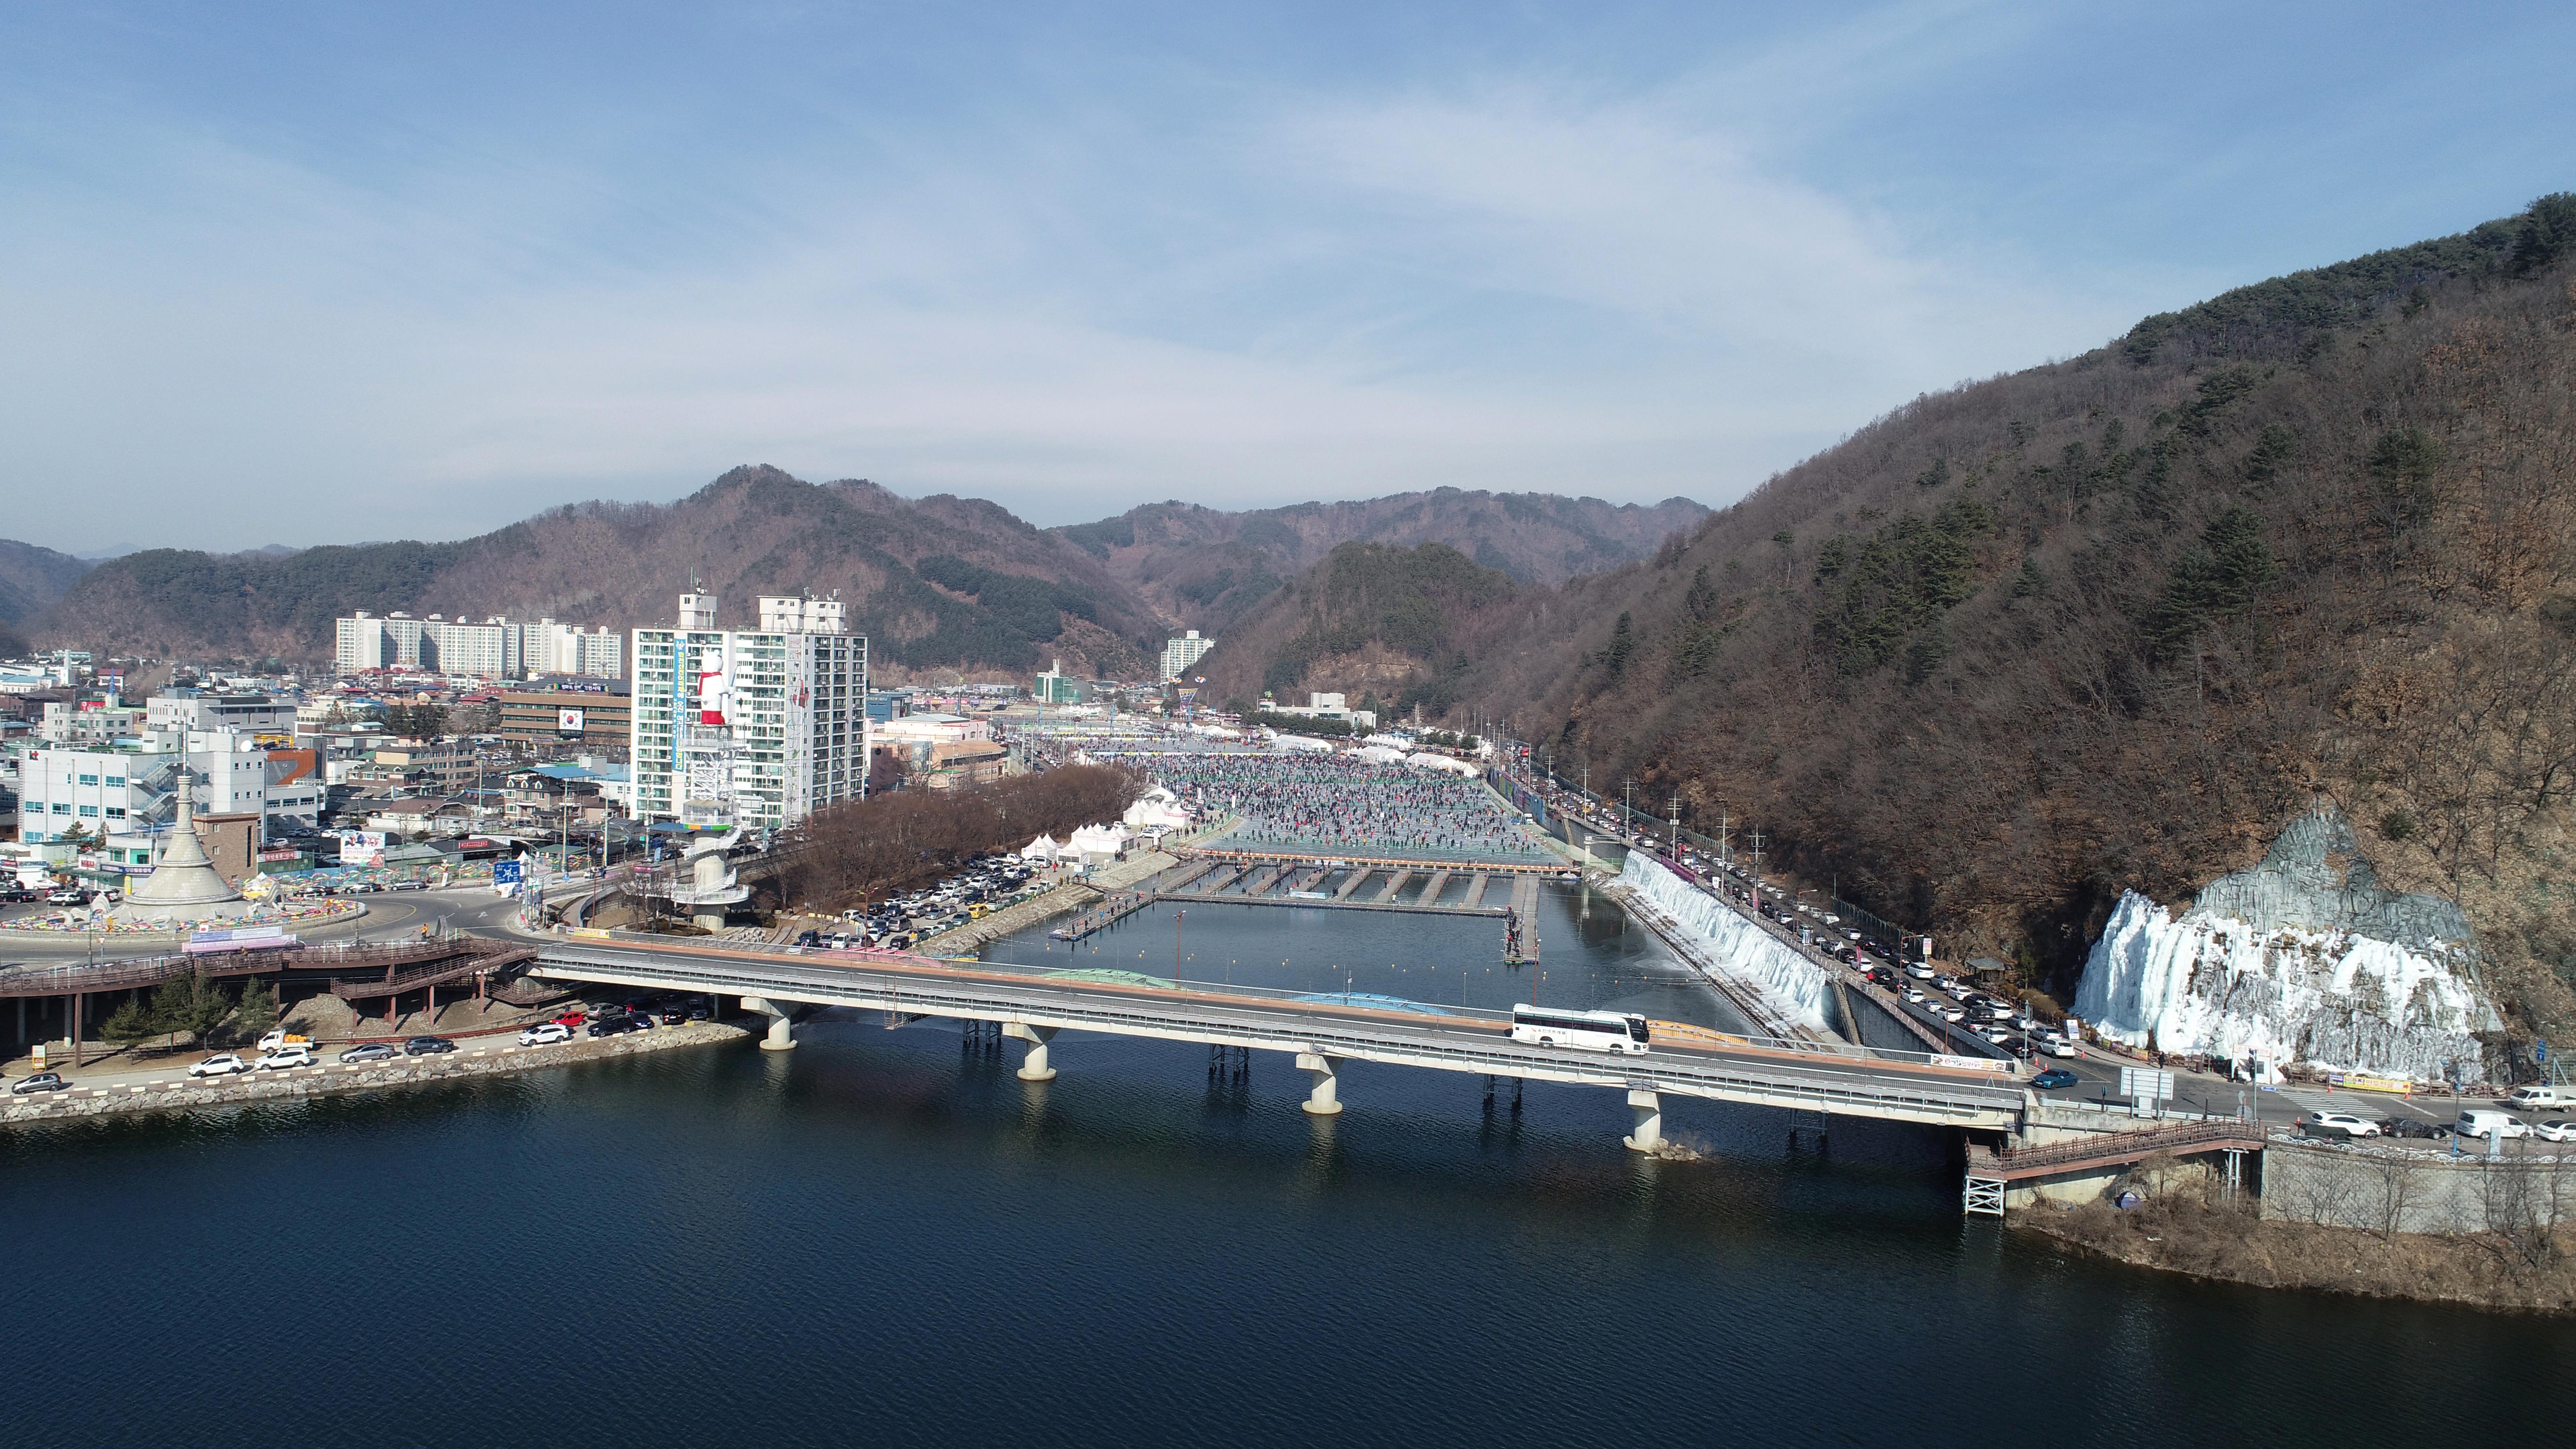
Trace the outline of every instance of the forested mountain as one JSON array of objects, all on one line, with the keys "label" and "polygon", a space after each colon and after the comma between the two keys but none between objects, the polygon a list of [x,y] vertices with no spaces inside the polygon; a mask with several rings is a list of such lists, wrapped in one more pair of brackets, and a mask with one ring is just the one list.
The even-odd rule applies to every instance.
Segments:
[{"label": "forested mountain", "polygon": [[1194,672],[1207,680],[1207,696],[1242,711],[1272,693],[1283,704],[1304,705],[1307,691],[1343,691],[1353,706],[1444,710],[1454,701],[1473,659],[1488,655],[1502,643],[1497,628],[1521,590],[1508,574],[1476,564],[1456,549],[1436,543],[1407,547],[1355,542],[1339,545],[1301,579],[1279,589],[1241,618]]},{"label": "forested mountain", "polygon": [[0,539],[0,657],[21,654],[26,648],[25,631],[92,566],[87,561],[50,549],[13,540]]},{"label": "forested mountain", "polygon": [[1026,673],[1059,656],[1071,672],[1134,678],[1148,672],[1168,627],[1220,629],[1346,538],[1420,535],[1453,540],[1529,579],[1561,580],[1571,571],[1642,556],[1662,538],[1707,516],[1704,507],[1677,499],[1649,508],[1584,499],[1444,491],[1229,515],[1179,504],[1153,505],[1102,523],[1043,531],[990,502],[942,495],[909,501],[863,479],[813,485],[766,466],[739,468],[672,505],[594,503],[559,508],[478,538],[448,543],[396,542],[222,555],[158,548],[103,561],[42,620],[44,636],[124,653],[319,658],[331,649],[331,619],[357,609],[483,617],[493,613],[622,625],[669,618],[676,593],[694,574],[746,619],[760,592],[840,590],[886,679],[917,670]]},{"label": "forested mountain", "polygon": [[1709,512],[1703,505],[1677,497],[1651,506],[1610,504],[1597,498],[1442,489],[1358,501],[1324,502],[1230,513],[1175,501],[1143,506],[1111,519],[1055,530],[1099,559],[1167,619],[1221,636],[1284,581],[1306,571],[1342,543],[1445,544],[1518,581],[1548,584],[1643,557],[1671,533],[1696,525]]},{"label": "forested mountain", "polygon": [[908,501],[864,480],[813,485],[766,466],[738,468],[673,505],[593,503],[563,507],[468,541],[313,548],[284,556],[152,550],[104,562],[59,602],[46,622],[47,632],[111,649],[149,654],[262,654],[309,659],[328,655],[332,618],[358,608],[480,618],[493,613],[625,626],[670,619],[676,595],[693,576],[721,597],[728,621],[749,622],[758,593],[837,590],[849,604],[853,629],[868,634],[880,678],[936,667],[1023,672],[1061,654],[1070,668],[1136,673],[1159,642],[1157,626],[1095,558],[987,502],[943,496]]},{"label": "forested mountain", "polygon": [[2251,865],[2287,818],[2321,796],[2345,808],[2390,886],[2455,898],[2479,927],[2497,993],[2526,1026],[2576,1026],[2576,626],[2576,196],[2470,232],[2264,283],[2140,324],[2121,340],[2072,360],[1918,399],[1774,481],[1650,559],[1516,598],[1508,645],[1480,658],[1461,703],[1513,719],[1566,766],[1588,760],[1594,780],[1637,777],[1640,797],[1762,828],[1775,858],[1900,921],[1946,933],[1960,954],[2022,955],[2064,987],[2106,909],[2124,886],[2173,902],[2221,872]]}]

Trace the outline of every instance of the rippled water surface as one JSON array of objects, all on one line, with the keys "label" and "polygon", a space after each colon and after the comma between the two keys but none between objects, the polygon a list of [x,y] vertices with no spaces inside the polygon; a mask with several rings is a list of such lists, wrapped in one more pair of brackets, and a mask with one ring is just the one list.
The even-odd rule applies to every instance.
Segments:
[{"label": "rippled water surface", "polygon": [[[2564,1442],[2560,1375],[2576,1330],[2526,1319],[2205,1285],[2103,1265],[1958,1215],[1955,1170],[1937,1133],[1838,1121],[1826,1153],[1789,1153],[1780,1114],[1673,1102],[1667,1128],[1711,1152],[1705,1163],[1640,1162],[1617,1145],[1627,1114],[1617,1093],[1539,1085],[1487,1107],[1480,1078],[1348,1064],[1342,1118],[1317,1124],[1297,1110],[1305,1079],[1278,1056],[1255,1057],[1248,1082],[1212,1077],[1202,1048],[1067,1035],[1043,1088],[1013,1079],[1018,1049],[972,1051],[952,1027],[810,1024],[791,1055],[734,1047],[632,1058],[412,1093],[0,1133],[0,1218],[10,1225],[0,1291],[16,1363],[0,1424],[10,1443],[1381,1445],[2443,1444]],[[1313,957],[1383,954],[1360,936]]]}]

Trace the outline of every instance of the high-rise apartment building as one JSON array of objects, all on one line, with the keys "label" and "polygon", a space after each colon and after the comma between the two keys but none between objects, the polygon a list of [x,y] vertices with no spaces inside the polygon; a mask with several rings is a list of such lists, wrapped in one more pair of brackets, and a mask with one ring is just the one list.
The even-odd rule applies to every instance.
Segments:
[{"label": "high-rise apartment building", "polygon": [[845,607],[839,600],[781,596],[760,597],[757,630],[727,630],[718,625],[716,596],[692,591],[680,596],[677,625],[632,630],[630,757],[637,819],[771,827],[793,825],[828,803],[862,796],[866,770],[866,639],[845,633]]},{"label": "high-rise apartment building", "polygon": [[590,630],[546,618],[530,624],[495,615],[479,623],[433,615],[423,620],[399,611],[381,618],[364,612],[336,620],[335,663],[341,674],[393,668],[492,678],[524,678],[551,674],[622,677],[625,637],[603,626]]},{"label": "high-rise apartment building", "polygon": [[1188,630],[1183,637],[1169,639],[1162,655],[1162,679],[1169,680],[1180,678],[1206,654],[1215,647],[1216,641],[1211,638],[1203,638],[1197,630]]}]

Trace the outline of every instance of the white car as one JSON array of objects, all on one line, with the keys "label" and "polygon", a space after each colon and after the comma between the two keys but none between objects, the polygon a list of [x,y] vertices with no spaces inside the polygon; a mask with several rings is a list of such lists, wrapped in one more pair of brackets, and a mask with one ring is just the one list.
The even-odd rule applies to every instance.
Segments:
[{"label": "white car", "polygon": [[187,1068],[187,1076],[195,1078],[202,1078],[231,1075],[250,1071],[254,1068],[236,1053],[224,1053],[212,1056]]},{"label": "white car", "polygon": [[2044,1039],[2043,1048],[2052,1057],[2071,1058],[2078,1055],[2075,1045],[2063,1036]]},{"label": "white car", "polygon": [[2376,1122],[2346,1113],[2320,1111],[2309,1114],[2301,1123],[2308,1136],[2340,1136],[2350,1139],[2380,1136],[2382,1131]]},{"label": "white car", "polygon": [[2576,1120],[2562,1119],[2552,1119],[2536,1124],[2532,1129],[2534,1135],[2551,1142],[2576,1142]]},{"label": "white car", "polygon": [[2508,1105],[2518,1110],[2529,1111],[2547,1107],[2560,1107],[2570,1105],[2569,1100],[2547,1085],[2528,1085],[2516,1089],[2506,1100]]},{"label": "white car", "polygon": [[526,1029],[519,1035],[518,1043],[523,1046],[533,1046],[563,1042],[571,1038],[571,1030],[558,1022],[546,1022]]},{"label": "white car", "polygon": [[1928,965],[1917,963],[1907,965],[1905,969],[1908,975],[1918,980],[1932,980],[1937,973]]},{"label": "white car", "polygon": [[300,1046],[285,1047],[261,1057],[256,1064],[256,1069],[266,1071],[280,1071],[316,1065],[316,1060],[308,1047]]},{"label": "white car", "polygon": [[1954,1024],[1963,1021],[1966,1014],[1964,1008],[1955,1007],[1947,1007],[1935,1008],[1935,1014],[1944,1020]]}]

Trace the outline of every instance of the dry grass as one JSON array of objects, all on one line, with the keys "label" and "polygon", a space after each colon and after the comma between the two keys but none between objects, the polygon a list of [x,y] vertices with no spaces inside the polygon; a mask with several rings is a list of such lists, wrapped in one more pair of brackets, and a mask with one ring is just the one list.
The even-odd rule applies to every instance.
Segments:
[{"label": "dry grass", "polygon": [[2048,1205],[2015,1211],[2014,1226],[2042,1233],[2125,1263],[2264,1287],[2310,1289],[2384,1298],[2458,1303],[2484,1308],[2556,1314],[2576,1313],[2576,1231],[2569,1228],[2519,1241],[2497,1233],[2439,1236],[2400,1233],[2386,1237],[2366,1231],[2259,1219],[2250,1197],[2230,1201],[2179,1192],[2157,1197],[2126,1213],[2100,1201],[2069,1208]]}]

